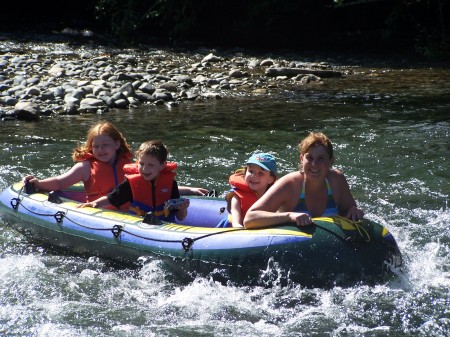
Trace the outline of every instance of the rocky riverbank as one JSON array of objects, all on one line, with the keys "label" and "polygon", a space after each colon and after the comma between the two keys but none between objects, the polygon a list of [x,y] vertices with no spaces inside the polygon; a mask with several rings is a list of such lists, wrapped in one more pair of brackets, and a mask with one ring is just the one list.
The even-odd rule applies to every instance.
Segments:
[{"label": "rocky riverbank", "polygon": [[243,97],[255,95],[269,95],[293,87],[319,85],[332,78],[341,78],[346,71],[326,62],[311,62],[299,59],[282,59],[278,57],[262,56],[263,57],[245,56],[238,52],[212,52],[206,49],[186,52],[148,48],[136,49],[113,49],[92,44],[46,41],[28,42],[12,40],[0,36],[0,115],[3,120],[15,119],[30,120],[37,120],[44,116],[106,112],[112,109],[128,109],[146,104],[166,105],[171,108],[188,101]]}]

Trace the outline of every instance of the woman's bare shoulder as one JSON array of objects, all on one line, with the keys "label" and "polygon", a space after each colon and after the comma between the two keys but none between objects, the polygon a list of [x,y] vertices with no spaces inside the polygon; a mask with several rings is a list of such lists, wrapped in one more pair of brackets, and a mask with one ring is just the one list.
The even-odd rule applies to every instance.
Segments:
[{"label": "woman's bare shoulder", "polygon": [[302,177],[301,173],[297,171],[298,172],[292,172],[285,175],[276,181],[274,185],[281,189],[285,190],[287,189],[291,189],[295,190],[301,183],[302,181]]},{"label": "woman's bare shoulder", "polygon": [[345,179],[345,175],[344,174],[341,170],[333,168],[334,169],[330,169],[328,175],[328,179],[337,179],[335,180]]},{"label": "woman's bare shoulder", "polygon": [[287,174],[280,178],[280,180],[285,179],[285,180],[294,181],[300,179],[301,179],[302,175],[299,171],[295,171]]},{"label": "woman's bare shoulder", "polygon": [[334,192],[343,188],[348,188],[348,184],[345,176],[343,172],[337,169],[331,169],[327,177],[333,191]]}]

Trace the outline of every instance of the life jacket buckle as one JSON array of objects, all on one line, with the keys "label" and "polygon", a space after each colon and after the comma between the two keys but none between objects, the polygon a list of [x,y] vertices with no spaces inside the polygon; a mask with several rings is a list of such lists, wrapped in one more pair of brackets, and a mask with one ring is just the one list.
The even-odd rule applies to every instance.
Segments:
[{"label": "life jacket buckle", "polygon": [[154,225],[161,225],[162,223],[162,221],[157,217],[152,213],[154,212],[147,212],[142,222],[143,223]]},{"label": "life jacket buckle", "polygon": [[52,203],[59,204],[63,203],[63,202],[58,195],[57,192],[53,191],[48,193],[48,201]]}]

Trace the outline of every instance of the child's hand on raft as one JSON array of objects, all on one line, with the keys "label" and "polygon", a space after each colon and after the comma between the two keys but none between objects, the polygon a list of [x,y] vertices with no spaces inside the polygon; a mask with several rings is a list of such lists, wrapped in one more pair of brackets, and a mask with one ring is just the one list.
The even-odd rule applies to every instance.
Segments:
[{"label": "child's hand on raft", "polygon": [[177,205],[176,208],[178,210],[185,210],[189,207],[190,203],[190,200],[188,199],[184,199],[182,204]]},{"label": "child's hand on raft", "polygon": [[29,176],[25,176],[22,180],[22,182],[24,186],[28,183],[31,183],[32,184],[39,181],[36,177],[32,175],[27,175]]},{"label": "child's hand on raft", "polygon": [[97,203],[95,202],[87,202],[89,203],[84,203],[76,205],[76,208],[81,208],[90,207],[95,208],[97,207]]},{"label": "child's hand on raft", "polygon": [[204,188],[197,188],[193,187],[191,188],[192,194],[201,196],[205,196],[208,195],[209,190]]}]

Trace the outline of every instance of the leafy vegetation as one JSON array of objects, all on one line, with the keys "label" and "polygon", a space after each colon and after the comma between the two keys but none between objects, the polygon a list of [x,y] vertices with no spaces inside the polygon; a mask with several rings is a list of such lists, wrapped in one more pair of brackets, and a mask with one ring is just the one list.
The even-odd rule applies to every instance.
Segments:
[{"label": "leafy vegetation", "polygon": [[[52,20],[55,24],[76,25],[108,34],[116,42],[127,44],[154,41],[160,41],[177,45],[189,43],[215,46],[252,47],[269,49],[284,48],[307,50],[318,49],[364,51],[383,51],[387,50],[414,51],[431,58],[449,58],[450,41],[449,32],[449,0],[244,0],[79,0],[78,2],[65,4],[58,12],[58,8],[49,11],[45,1],[24,6],[22,17],[7,16],[0,26],[8,27],[12,24],[21,25],[20,21],[30,24],[36,21],[43,23]],[[11,4],[6,3],[4,9],[5,14]]]}]

